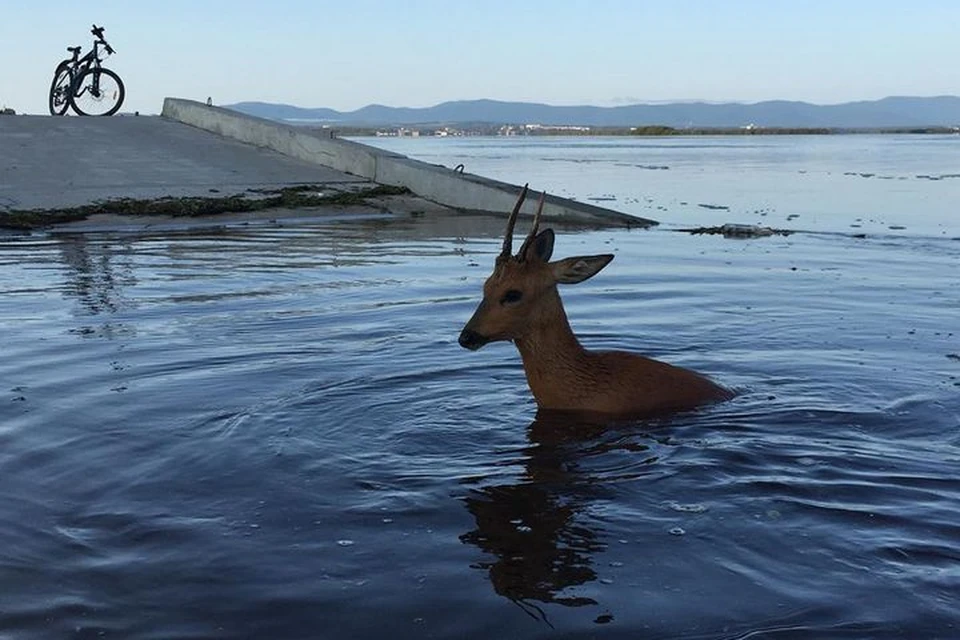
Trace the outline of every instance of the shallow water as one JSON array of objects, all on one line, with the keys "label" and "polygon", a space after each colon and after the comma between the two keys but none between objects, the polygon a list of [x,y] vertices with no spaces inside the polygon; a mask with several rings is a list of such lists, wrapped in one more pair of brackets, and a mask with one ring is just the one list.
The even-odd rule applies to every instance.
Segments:
[{"label": "shallow water", "polygon": [[936,236],[959,236],[956,203],[960,201],[960,135],[835,135],[829,136],[552,137],[365,138],[361,141],[451,168],[463,163],[465,171],[516,183],[530,182],[531,187],[663,222],[672,226],[714,225],[728,222],[757,224],[806,231]]},{"label": "shallow water", "polygon": [[617,258],[596,279],[562,290],[571,322],[588,346],[630,348],[701,371],[740,392],[732,402],[668,419],[611,426],[537,418],[514,347],[500,343],[467,353],[455,341],[497,253],[500,221],[477,221],[475,236],[436,236],[428,218],[143,234],[41,235],[0,239],[0,317],[6,330],[0,380],[0,637],[232,638],[395,637],[952,638],[960,634],[960,478],[960,350],[957,228],[929,235],[805,233],[744,242],[658,230],[559,233],[556,255],[614,252]]}]

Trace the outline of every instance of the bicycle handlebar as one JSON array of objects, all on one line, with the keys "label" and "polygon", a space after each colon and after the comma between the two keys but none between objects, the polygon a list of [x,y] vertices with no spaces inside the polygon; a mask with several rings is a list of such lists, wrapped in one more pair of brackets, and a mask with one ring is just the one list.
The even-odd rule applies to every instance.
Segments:
[{"label": "bicycle handlebar", "polygon": [[90,32],[103,44],[107,54],[112,55],[116,52],[115,51],[104,38],[104,27],[99,27],[94,23]]}]

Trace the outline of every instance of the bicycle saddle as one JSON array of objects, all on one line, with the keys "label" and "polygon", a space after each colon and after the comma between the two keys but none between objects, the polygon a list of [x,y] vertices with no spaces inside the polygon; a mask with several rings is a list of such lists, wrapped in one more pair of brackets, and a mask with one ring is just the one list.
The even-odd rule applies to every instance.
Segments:
[{"label": "bicycle saddle", "polygon": [[68,46],[67,51],[75,55],[77,54],[81,51],[82,47],[78,46],[76,47],[69,47]]}]

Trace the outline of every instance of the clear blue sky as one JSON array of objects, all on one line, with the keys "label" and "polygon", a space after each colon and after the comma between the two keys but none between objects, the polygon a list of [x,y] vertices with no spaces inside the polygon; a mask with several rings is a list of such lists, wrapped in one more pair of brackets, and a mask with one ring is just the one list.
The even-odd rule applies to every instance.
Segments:
[{"label": "clear blue sky", "polygon": [[960,0],[510,0],[352,0],[344,3],[321,0],[164,0],[157,2],[102,0],[86,3],[62,0],[0,0],[0,40],[8,59],[0,68],[0,103],[26,113],[45,113],[47,92],[54,67],[69,45],[90,46],[89,25],[101,23],[118,54],[107,62],[124,78],[129,93],[124,109],[156,114],[165,95],[205,100],[210,95],[219,104],[255,100],[348,110],[375,103],[397,106],[427,106],[449,100],[484,98],[566,104],[603,105],[689,99],[752,102],[774,98],[829,103],[897,95],[960,95]]}]

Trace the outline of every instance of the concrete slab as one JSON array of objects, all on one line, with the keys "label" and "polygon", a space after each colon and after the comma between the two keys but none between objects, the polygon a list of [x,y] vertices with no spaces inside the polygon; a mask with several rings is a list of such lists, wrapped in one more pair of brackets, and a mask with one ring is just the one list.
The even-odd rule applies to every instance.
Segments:
[{"label": "concrete slab", "polygon": [[[162,116],[129,116],[104,118],[29,116],[0,116],[0,228],[25,229],[70,224],[77,229],[121,224],[119,216],[129,216],[131,226],[184,225],[190,217],[196,224],[209,223],[198,218],[216,215],[225,224],[233,220],[249,224],[277,218],[270,212],[283,207],[282,218],[325,217],[345,214],[406,216],[476,214],[505,216],[516,200],[518,186],[429,164],[363,144],[255,118],[191,101],[167,98]],[[591,205],[548,195],[544,209],[545,220],[573,225],[647,227],[656,222]],[[520,215],[533,215],[537,198],[529,198]],[[290,189],[300,185],[312,185],[309,189]],[[112,200],[112,206],[97,205]]]},{"label": "concrete slab", "polygon": [[271,189],[298,184],[319,184],[349,187],[372,184],[366,179],[227,138],[161,117],[131,116],[103,118],[30,116],[0,116],[0,211],[76,207],[108,199],[230,195],[251,188]]}]

